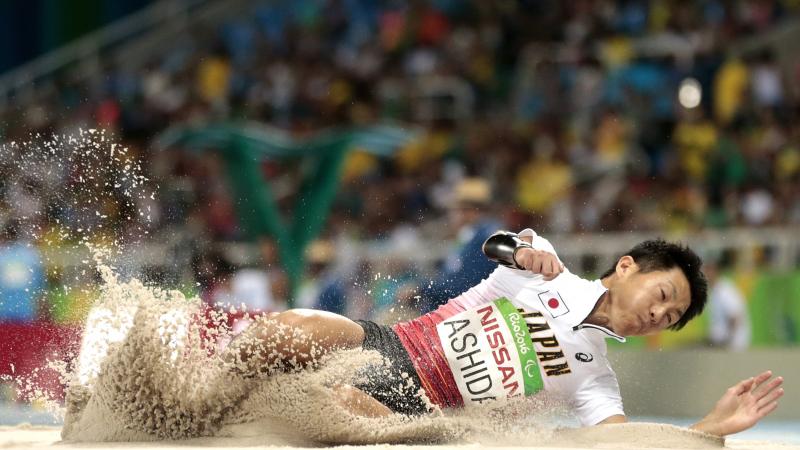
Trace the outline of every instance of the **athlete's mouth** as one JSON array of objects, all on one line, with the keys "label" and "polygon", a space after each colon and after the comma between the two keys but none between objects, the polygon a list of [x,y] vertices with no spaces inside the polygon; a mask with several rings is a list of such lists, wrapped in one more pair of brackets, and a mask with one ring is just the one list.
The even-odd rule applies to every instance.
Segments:
[{"label": "athlete's mouth", "polygon": [[641,316],[642,315],[638,315],[636,316],[639,322],[639,325],[638,334],[642,334],[644,331],[646,326],[646,322],[645,321]]}]

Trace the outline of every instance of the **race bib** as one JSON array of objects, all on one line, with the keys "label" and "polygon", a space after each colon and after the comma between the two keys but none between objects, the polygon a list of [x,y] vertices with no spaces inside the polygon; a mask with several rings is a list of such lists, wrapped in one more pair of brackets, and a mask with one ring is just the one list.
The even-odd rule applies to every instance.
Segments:
[{"label": "race bib", "polygon": [[492,400],[503,401],[509,397],[520,395],[530,395],[539,391],[544,387],[539,369],[537,358],[528,328],[523,316],[507,298],[500,298],[491,303],[458,314],[440,323],[437,327],[437,332],[449,365],[465,405]]}]

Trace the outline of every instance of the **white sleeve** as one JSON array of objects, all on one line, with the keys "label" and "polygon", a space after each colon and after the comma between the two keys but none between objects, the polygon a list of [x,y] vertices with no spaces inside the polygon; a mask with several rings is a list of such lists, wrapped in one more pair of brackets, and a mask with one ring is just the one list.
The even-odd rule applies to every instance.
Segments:
[{"label": "white sleeve", "polygon": [[[503,266],[499,266],[490,276],[489,279],[496,291],[495,293],[510,299],[516,297],[522,289],[532,281],[539,280],[544,283],[543,275],[539,274],[535,274],[528,271]],[[532,237],[532,247],[535,249],[549,252],[558,257],[553,247],[550,242],[538,235],[531,228],[526,228],[517,234],[521,237]]]},{"label": "white sleeve", "polygon": [[575,413],[583,426],[595,425],[610,417],[616,415],[624,415],[624,410],[617,380],[615,374],[609,367],[607,372],[600,373],[596,376],[588,378],[574,394],[572,405]]},{"label": "white sleeve", "polygon": [[517,234],[521,237],[532,237],[532,248],[539,250],[546,251],[556,256],[560,263],[561,261],[551,243],[546,239],[536,234],[536,232],[529,228],[526,228]]},{"label": "white sleeve", "polygon": [[736,286],[731,280],[725,280],[724,284],[720,286],[725,289],[720,289],[719,298],[720,301],[723,305],[726,317],[744,317],[746,314],[746,302],[745,300]]}]

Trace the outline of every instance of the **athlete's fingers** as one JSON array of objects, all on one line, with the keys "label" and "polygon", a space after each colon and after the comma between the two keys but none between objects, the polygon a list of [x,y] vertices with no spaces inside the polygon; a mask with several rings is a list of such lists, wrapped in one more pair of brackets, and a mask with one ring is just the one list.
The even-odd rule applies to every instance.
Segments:
[{"label": "athlete's fingers", "polygon": [[771,378],[772,374],[772,370],[767,370],[756,376],[754,380],[756,385],[759,385],[770,378]]},{"label": "athlete's fingers", "polygon": [[536,274],[541,274],[548,281],[553,279],[564,270],[564,267],[556,257],[548,252],[531,249],[524,249],[519,251],[515,258],[518,265],[522,268]]},{"label": "athlete's fingers", "polygon": [[555,278],[556,274],[554,273],[553,272],[549,262],[545,264],[547,265],[546,269],[543,272],[543,276],[544,280],[549,281],[550,281]]},{"label": "athlete's fingers", "polygon": [[512,253],[511,257],[517,265],[518,267],[525,268],[525,263],[528,259],[527,254],[527,249],[521,248],[516,250]]},{"label": "athlete's fingers", "polygon": [[551,257],[550,262],[550,267],[551,279],[552,279],[558,276],[561,272],[560,268],[560,264],[556,258],[555,257]]},{"label": "athlete's fingers", "polygon": [[520,268],[527,270],[531,269],[530,268],[531,260],[531,249],[522,248],[514,252],[513,257],[514,260]]},{"label": "athlete's fingers", "polygon": [[770,382],[761,385],[759,388],[760,391],[766,390],[770,390],[781,385],[784,381],[783,377],[779,376],[768,381]]},{"label": "athlete's fingers", "polygon": [[548,256],[544,263],[543,274],[545,280],[549,281],[555,278],[557,274],[554,269],[554,259],[552,256]]},{"label": "athlete's fingers", "polygon": [[778,404],[777,400],[773,402],[768,404],[762,408],[759,409],[757,413],[758,413],[758,420],[766,416],[772,412],[776,409],[778,405]]},{"label": "athlete's fingers", "polygon": [[760,409],[779,399],[784,393],[784,389],[779,388],[770,392],[766,395],[762,397],[757,401],[757,405]]},{"label": "athlete's fingers", "polygon": [[750,390],[754,384],[754,378],[751,377],[738,383],[734,386],[729,389],[730,392],[736,395],[740,395]]},{"label": "athlete's fingers", "polygon": [[551,275],[550,270],[550,263],[549,258],[543,256],[542,261],[542,269],[540,273],[546,278],[550,276]]},{"label": "athlete's fingers", "polygon": [[771,378],[772,372],[768,370],[754,377],[751,388],[749,390],[752,392],[758,388],[765,382]]},{"label": "athlete's fingers", "polygon": [[763,386],[758,388],[757,391],[754,391],[754,395],[756,399],[760,399],[776,389],[783,383],[783,377],[776,377]]},{"label": "athlete's fingers", "polygon": [[525,261],[524,268],[532,272],[535,272],[535,266],[536,260],[534,255],[529,255],[526,259]]},{"label": "athlete's fingers", "polygon": [[535,267],[536,261],[535,257],[531,256],[526,261],[526,266],[525,264],[526,269],[535,272],[536,268]]}]

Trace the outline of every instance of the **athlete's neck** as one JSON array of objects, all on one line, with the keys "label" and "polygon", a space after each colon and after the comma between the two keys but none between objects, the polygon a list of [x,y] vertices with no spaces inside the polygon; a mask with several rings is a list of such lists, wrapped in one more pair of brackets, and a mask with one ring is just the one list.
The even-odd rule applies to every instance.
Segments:
[{"label": "athlete's neck", "polygon": [[612,277],[608,277],[601,280],[602,284],[608,289],[599,298],[590,314],[585,318],[583,322],[586,323],[601,326],[610,329],[610,308],[612,301],[610,287],[612,281],[609,279]]}]

